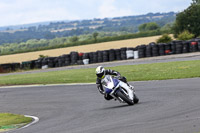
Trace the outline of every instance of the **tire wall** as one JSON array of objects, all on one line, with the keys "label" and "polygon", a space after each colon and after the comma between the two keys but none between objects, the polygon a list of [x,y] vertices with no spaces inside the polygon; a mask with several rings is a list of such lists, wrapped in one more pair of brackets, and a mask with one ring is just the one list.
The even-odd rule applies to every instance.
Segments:
[{"label": "tire wall", "polygon": [[100,51],[85,53],[79,53],[75,51],[73,51],[68,54],[62,55],[58,57],[52,57],[40,58],[36,60],[28,61],[20,63],[18,63],[0,64],[0,73],[15,71],[19,69],[35,69],[48,68],[61,67],[73,65],[85,65],[89,64],[107,62],[112,61],[142,58],[160,56],[164,56],[174,54],[179,54],[192,52],[196,52],[200,51],[200,38],[190,40],[186,41],[178,41],[180,40],[173,41],[169,43],[161,43],[157,44],[153,42],[148,44],[148,45],[143,44],[136,47],[128,47],[130,48],[123,47],[119,49],[112,49],[108,50]]}]

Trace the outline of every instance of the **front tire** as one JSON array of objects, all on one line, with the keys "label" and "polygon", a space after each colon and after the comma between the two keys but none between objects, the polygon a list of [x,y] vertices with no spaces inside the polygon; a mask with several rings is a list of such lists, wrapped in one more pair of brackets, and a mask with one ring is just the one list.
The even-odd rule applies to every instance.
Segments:
[{"label": "front tire", "polygon": [[126,96],[123,92],[119,91],[117,93],[118,98],[119,97],[129,105],[134,105],[134,101],[133,101],[126,97]]},{"label": "front tire", "polygon": [[139,101],[139,98],[135,95],[137,94],[134,94],[134,100],[133,100],[136,105]]}]

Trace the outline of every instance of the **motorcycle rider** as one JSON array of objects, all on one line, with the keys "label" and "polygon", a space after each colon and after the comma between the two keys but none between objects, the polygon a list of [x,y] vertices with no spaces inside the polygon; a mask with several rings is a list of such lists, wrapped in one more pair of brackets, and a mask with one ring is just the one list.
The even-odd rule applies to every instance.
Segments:
[{"label": "motorcycle rider", "polygon": [[106,93],[105,92],[102,85],[101,81],[105,76],[106,75],[112,75],[118,77],[118,79],[122,81],[121,83],[122,87],[126,89],[129,94],[129,95],[131,99],[133,98],[134,88],[134,87],[128,84],[126,79],[125,77],[121,77],[121,74],[118,72],[114,70],[108,69],[107,70],[103,67],[102,66],[98,66],[96,69],[96,74],[97,78],[96,81],[97,87],[100,93],[103,94],[105,99],[108,100],[109,100],[113,99],[113,97]]}]

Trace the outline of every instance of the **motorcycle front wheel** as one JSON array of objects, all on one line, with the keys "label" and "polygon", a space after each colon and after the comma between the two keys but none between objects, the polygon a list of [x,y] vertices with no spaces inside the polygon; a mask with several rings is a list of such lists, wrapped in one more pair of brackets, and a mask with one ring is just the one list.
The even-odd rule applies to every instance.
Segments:
[{"label": "motorcycle front wheel", "polygon": [[119,91],[117,93],[118,98],[119,97],[129,105],[134,105],[134,101],[133,101],[128,98],[127,97],[123,92]]}]

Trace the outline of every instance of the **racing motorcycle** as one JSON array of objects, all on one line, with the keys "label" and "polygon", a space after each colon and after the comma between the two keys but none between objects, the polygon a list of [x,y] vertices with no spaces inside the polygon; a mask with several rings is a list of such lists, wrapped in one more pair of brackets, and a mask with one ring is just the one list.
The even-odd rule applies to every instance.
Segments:
[{"label": "racing motorcycle", "polygon": [[[139,102],[139,98],[136,95],[133,89],[130,87],[125,83],[121,81],[116,77],[114,77],[110,75],[105,75],[105,76],[102,80],[102,84],[105,88],[105,93],[106,93],[113,97],[115,99],[113,100],[117,100],[122,103],[127,103],[128,105],[132,105],[137,103]],[[128,91],[131,91],[133,96],[133,98],[130,98],[130,95]],[[128,90],[126,89],[132,89],[130,90],[126,91]]]}]

